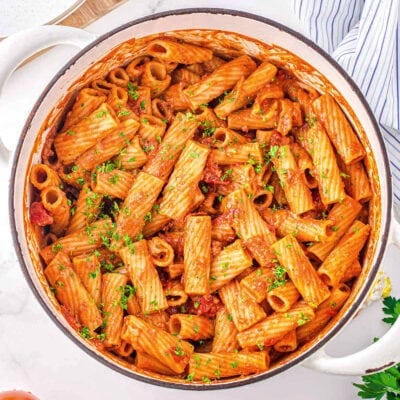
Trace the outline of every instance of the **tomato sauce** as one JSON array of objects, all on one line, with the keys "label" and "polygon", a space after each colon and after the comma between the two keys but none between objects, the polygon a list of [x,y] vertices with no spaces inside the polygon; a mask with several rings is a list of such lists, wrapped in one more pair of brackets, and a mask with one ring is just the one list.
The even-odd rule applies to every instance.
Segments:
[{"label": "tomato sauce", "polygon": [[0,400],[40,400],[30,392],[21,391],[17,390],[12,390],[14,391],[9,391],[1,393],[0,394]]}]

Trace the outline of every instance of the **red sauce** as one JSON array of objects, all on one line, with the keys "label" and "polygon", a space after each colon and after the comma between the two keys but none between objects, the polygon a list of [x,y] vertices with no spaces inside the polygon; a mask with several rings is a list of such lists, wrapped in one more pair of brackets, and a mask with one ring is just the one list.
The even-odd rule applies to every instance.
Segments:
[{"label": "red sauce", "polygon": [[338,311],[333,309],[329,309],[328,311],[327,309],[327,314],[332,317],[336,316],[338,312]]},{"label": "red sauce", "polygon": [[218,256],[221,252],[223,247],[222,243],[219,241],[213,240],[211,243],[211,251],[212,257],[214,257]]},{"label": "red sauce", "polygon": [[268,347],[274,345],[276,343],[276,339],[268,339],[270,340],[266,340],[264,343],[264,347]]},{"label": "red sauce", "polygon": [[153,159],[154,158],[159,146],[159,144],[156,139],[151,139],[143,140],[142,138],[141,143],[141,145],[144,150],[147,154],[148,158],[148,161]]},{"label": "red sauce", "polygon": [[212,220],[212,225],[217,226],[230,225],[231,223],[230,216],[227,214],[223,214],[217,217]]},{"label": "red sauce", "polygon": [[42,152],[42,156],[44,163],[48,165],[52,165],[55,160],[56,156],[55,151],[54,153],[53,146],[54,138],[57,132],[56,127],[54,126],[53,125],[50,129],[45,141]]},{"label": "red sauce", "polygon": [[229,207],[225,213],[218,217],[214,219],[215,226],[229,224],[227,225],[233,226],[235,222],[235,220],[239,219],[239,217],[243,216],[243,210],[240,209],[235,207]]},{"label": "red sauce", "polygon": [[290,138],[282,135],[279,132],[275,131],[271,134],[270,142],[271,146],[281,146],[290,144],[291,141]]},{"label": "red sauce", "polygon": [[76,318],[68,307],[61,305],[60,307],[62,313],[69,324],[74,330],[79,331],[81,327],[80,323],[78,322]]},{"label": "red sauce", "polygon": [[315,207],[315,210],[318,212],[326,212],[327,210],[327,206],[324,205],[321,199],[321,198],[320,194],[318,190],[314,190],[313,192],[312,190],[312,196]]},{"label": "red sauce", "polygon": [[260,105],[261,113],[262,114],[264,114],[270,111],[270,110],[277,102],[278,101],[274,98],[267,98],[263,100]]},{"label": "red sauce", "polygon": [[127,108],[131,111],[138,116],[140,116],[142,112],[140,105],[141,100],[140,97],[136,100],[133,100],[129,95],[127,103]]},{"label": "red sauce", "polygon": [[52,224],[54,220],[50,213],[45,209],[42,202],[33,202],[30,207],[30,218],[31,222],[39,226],[44,226]]},{"label": "red sauce", "polygon": [[40,400],[30,392],[21,391],[17,390],[12,390],[14,391],[9,391],[1,393],[0,394],[0,400]]},{"label": "red sauce", "polygon": [[217,184],[226,185],[230,182],[230,178],[231,177],[227,176],[223,179],[222,180],[223,175],[223,171],[219,168],[218,164],[215,163],[212,157],[208,157],[206,166],[204,170],[202,180],[207,183],[213,184]]},{"label": "red sauce", "polygon": [[177,347],[170,347],[170,349],[169,350],[171,355],[175,362],[180,363],[186,363],[187,361],[187,356],[186,354],[181,348]]},{"label": "red sauce", "polygon": [[193,304],[189,308],[189,313],[192,314],[202,315],[208,318],[214,318],[216,314],[223,306],[220,301],[216,296],[212,295],[205,295],[203,296],[195,296],[192,298]]},{"label": "red sauce", "polygon": [[254,283],[255,291],[258,292],[266,292],[267,290],[267,283],[265,281],[257,280]]},{"label": "red sauce", "polygon": [[163,239],[172,246],[176,254],[177,255],[183,257],[183,253],[184,239],[183,233],[177,232],[170,232],[172,233],[159,234],[159,237]]},{"label": "red sauce", "polygon": [[96,338],[94,338],[90,339],[90,340],[98,350],[102,351],[106,349],[105,348],[104,344],[101,340]]}]

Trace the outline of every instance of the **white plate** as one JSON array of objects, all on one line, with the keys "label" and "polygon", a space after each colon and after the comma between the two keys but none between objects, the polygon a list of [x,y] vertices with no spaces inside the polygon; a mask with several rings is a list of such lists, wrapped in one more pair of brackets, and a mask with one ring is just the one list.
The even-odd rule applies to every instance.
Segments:
[{"label": "white plate", "polygon": [[79,7],[86,0],[0,0],[0,38],[5,37],[22,30],[45,24],[52,24],[60,21],[69,15]]}]

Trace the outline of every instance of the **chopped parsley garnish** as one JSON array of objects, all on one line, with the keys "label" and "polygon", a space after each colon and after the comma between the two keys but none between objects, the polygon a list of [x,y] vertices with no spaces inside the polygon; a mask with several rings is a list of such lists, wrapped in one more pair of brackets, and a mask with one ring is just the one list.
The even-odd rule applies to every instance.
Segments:
[{"label": "chopped parsley garnish", "polygon": [[256,172],[258,175],[262,170],[262,166],[263,168],[262,164],[258,163],[254,166],[255,173]]},{"label": "chopped parsley garnish", "polygon": [[138,90],[138,86],[134,85],[130,82],[127,84],[128,94],[134,101],[138,100],[139,96]]},{"label": "chopped parsley garnish", "polygon": [[63,247],[61,243],[54,243],[51,248],[52,252],[55,253],[61,251]]},{"label": "chopped parsley garnish", "polygon": [[264,344],[257,342],[256,344],[259,350],[262,351],[264,350]]},{"label": "chopped parsley garnish", "polygon": [[304,313],[300,313],[300,315],[297,321],[297,325],[300,326],[301,326],[305,324],[309,321],[310,321],[310,318],[306,315]]},{"label": "chopped parsley garnish", "polygon": [[88,327],[82,327],[80,331],[80,334],[83,338],[87,339],[91,339],[91,335],[90,331]]},{"label": "chopped parsley garnish", "polygon": [[269,151],[264,154],[264,163],[267,167],[269,165],[273,158],[277,157],[279,150],[280,146],[271,146],[269,150]]},{"label": "chopped parsley garnish", "polygon": [[213,122],[211,121],[201,121],[200,125],[201,125],[203,129],[202,136],[205,137],[212,137],[216,129],[213,125]]},{"label": "chopped parsley garnish", "polygon": [[155,149],[155,148],[154,144],[150,144],[150,145],[143,146],[143,151],[147,153],[148,153]]},{"label": "chopped parsley garnish", "polygon": [[194,372],[193,372],[189,374],[188,374],[186,378],[186,381],[190,381],[189,382],[193,381],[195,373],[194,375]]},{"label": "chopped parsley garnish", "polygon": [[224,173],[221,178],[222,181],[224,181],[228,178],[232,176],[233,172],[233,169],[232,168],[228,168],[230,169],[227,169]]},{"label": "chopped parsley garnish", "polygon": [[115,184],[119,181],[120,177],[118,174],[115,174],[113,175],[108,179],[111,184]]},{"label": "chopped parsley garnish", "polygon": [[95,279],[98,275],[99,271],[98,270],[96,271],[90,271],[89,274],[90,278]]},{"label": "chopped parsley garnish", "polygon": [[152,220],[152,214],[150,210],[149,212],[145,214],[144,219],[145,222],[151,222]]},{"label": "chopped parsley garnish", "polygon": [[118,290],[121,292],[120,303],[120,305],[123,310],[127,310],[127,306],[129,298],[131,297],[135,294],[136,290],[136,288],[128,284],[124,286],[126,287],[120,286]]},{"label": "chopped parsley garnish", "polygon": [[268,292],[274,289],[285,285],[287,281],[285,278],[286,274],[286,271],[284,267],[280,265],[277,265],[274,270],[274,276],[275,276],[274,280],[268,288]]},{"label": "chopped parsley garnish", "polygon": [[201,184],[200,188],[202,192],[202,193],[207,194],[209,190],[207,185],[204,183],[202,184]]},{"label": "chopped parsley garnish", "polygon": [[95,114],[96,119],[97,118],[101,118],[108,114],[108,112],[104,110],[102,111],[101,111]]},{"label": "chopped parsley garnish", "polygon": [[118,112],[117,116],[120,117],[127,116],[131,114],[131,112],[127,110],[123,110],[123,111]]},{"label": "chopped parsley garnish", "polygon": [[189,153],[189,157],[196,159],[199,158],[200,154],[199,156],[199,153],[194,151],[195,152],[191,152]]},{"label": "chopped parsley garnish", "polygon": [[315,116],[311,117],[307,116],[306,115],[305,120],[309,126],[309,127],[313,128],[315,125],[317,121],[317,118]]},{"label": "chopped parsley garnish", "polygon": [[180,346],[176,346],[174,350],[174,354],[177,356],[181,357],[185,355],[183,354],[185,354],[183,350]]},{"label": "chopped parsley garnish", "polygon": [[274,186],[270,185],[264,185],[263,189],[272,193],[274,193]]}]

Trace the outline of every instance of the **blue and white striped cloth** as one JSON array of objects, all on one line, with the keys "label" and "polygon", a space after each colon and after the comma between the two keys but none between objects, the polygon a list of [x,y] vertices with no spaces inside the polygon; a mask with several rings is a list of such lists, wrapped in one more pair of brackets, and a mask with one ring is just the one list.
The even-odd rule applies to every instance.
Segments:
[{"label": "blue and white striped cloth", "polygon": [[309,37],[335,58],[338,63],[348,72],[364,94],[380,124],[389,156],[392,172],[394,197],[395,203],[400,204],[400,47],[400,0],[292,0],[295,12]]}]

